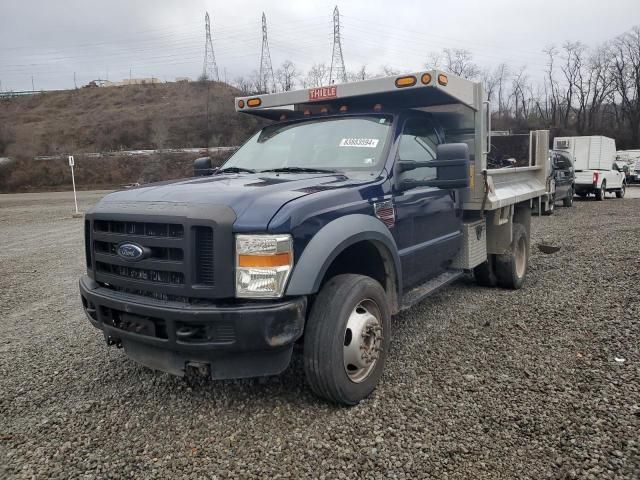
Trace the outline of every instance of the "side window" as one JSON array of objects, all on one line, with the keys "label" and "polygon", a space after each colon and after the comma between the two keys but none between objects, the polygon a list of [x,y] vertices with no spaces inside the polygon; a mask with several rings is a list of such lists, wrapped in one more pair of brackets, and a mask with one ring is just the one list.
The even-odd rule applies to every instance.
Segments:
[{"label": "side window", "polygon": [[565,155],[559,153],[557,162],[558,164],[558,168],[565,170],[567,170],[571,168],[571,162],[570,158]]},{"label": "side window", "polygon": [[[424,118],[414,118],[407,120],[404,126],[399,145],[399,159],[404,160],[427,161],[436,159],[436,148],[439,142],[437,135],[430,121]],[[436,179],[436,168],[432,167],[423,167],[403,173],[403,178],[410,178],[415,180]]]}]

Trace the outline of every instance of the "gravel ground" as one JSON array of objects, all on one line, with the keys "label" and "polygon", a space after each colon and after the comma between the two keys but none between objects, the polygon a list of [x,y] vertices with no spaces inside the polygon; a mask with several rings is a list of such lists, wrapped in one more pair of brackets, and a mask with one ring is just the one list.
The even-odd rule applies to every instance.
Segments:
[{"label": "gravel ground", "polygon": [[[384,378],[374,395],[355,408],[337,408],[315,398],[305,386],[299,357],[285,374],[265,380],[195,383],[148,370],[126,359],[122,351],[105,346],[101,333],[90,326],[81,310],[76,280],[83,273],[82,220],[69,218],[72,206],[68,194],[0,196],[0,477],[13,478],[328,478],[640,478],[640,199],[576,201],[574,209],[558,208],[554,216],[533,219],[533,245],[545,242],[563,247],[558,253],[546,256],[533,247],[528,283],[522,291],[479,288],[466,278],[394,319],[394,339]],[[83,208],[96,201],[100,194],[82,194],[79,200]]]}]

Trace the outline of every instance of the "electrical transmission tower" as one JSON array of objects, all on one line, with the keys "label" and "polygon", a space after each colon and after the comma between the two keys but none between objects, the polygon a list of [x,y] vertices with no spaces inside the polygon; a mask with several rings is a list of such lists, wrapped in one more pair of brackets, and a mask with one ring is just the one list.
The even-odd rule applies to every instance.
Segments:
[{"label": "electrical transmission tower", "polygon": [[334,31],[333,38],[333,45],[332,58],[329,79],[329,83],[342,82],[346,82],[347,79],[342,50],[340,34],[340,16],[337,4],[334,9],[333,16]]},{"label": "electrical transmission tower", "polygon": [[203,77],[208,80],[212,80],[219,81],[219,75],[214,53],[213,49],[210,25],[210,20],[208,12],[206,12],[205,19],[206,40],[205,43],[205,53],[203,67]]},{"label": "electrical transmission tower", "polygon": [[275,81],[270,54],[268,42],[267,31],[266,16],[263,11],[262,18],[262,45],[259,78],[259,88],[261,92],[267,93],[271,93],[275,92]]}]

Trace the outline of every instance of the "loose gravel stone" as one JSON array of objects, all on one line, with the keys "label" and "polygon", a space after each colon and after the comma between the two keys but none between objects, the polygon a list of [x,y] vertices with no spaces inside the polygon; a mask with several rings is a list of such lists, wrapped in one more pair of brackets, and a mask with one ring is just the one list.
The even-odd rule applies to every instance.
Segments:
[{"label": "loose gravel stone", "polygon": [[[72,202],[63,194],[0,197],[0,478],[208,478],[225,479],[304,478],[491,479],[640,478],[640,199],[576,200],[574,208],[557,208],[554,216],[533,218],[530,272],[522,291],[480,288],[468,277],[394,318],[392,347],[382,384],[370,398],[353,408],[335,407],[315,398],[305,385],[299,353],[285,374],[262,381],[195,382],[152,371],[129,361],[121,350],[107,347],[100,332],[91,327],[81,310],[77,282],[84,269],[83,220],[70,218]],[[533,247],[538,244],[561,246],[557,253],[545,254]],[[95,202],[100,195],[81,193],[82,209]]]}]

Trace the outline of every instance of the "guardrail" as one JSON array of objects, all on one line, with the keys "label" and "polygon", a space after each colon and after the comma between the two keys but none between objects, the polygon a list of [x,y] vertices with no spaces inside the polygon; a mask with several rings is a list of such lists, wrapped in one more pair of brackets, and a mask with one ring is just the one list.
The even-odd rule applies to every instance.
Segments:
[{"label": "guardrail", "polygon": [[[205,155],[213,153],[231,152],[237,150],[239,146],[230,146],[228,147],[192,148],[154,149],[130,150],[103,152],[74,153],[75,157],[94,158],[99,158],[113,156],[148,156],[156,154],[182,154],[195,153]],[[66,153],[62,154],[36,156],[33,160],[54,160],[67,159],[69,154]]]}]

